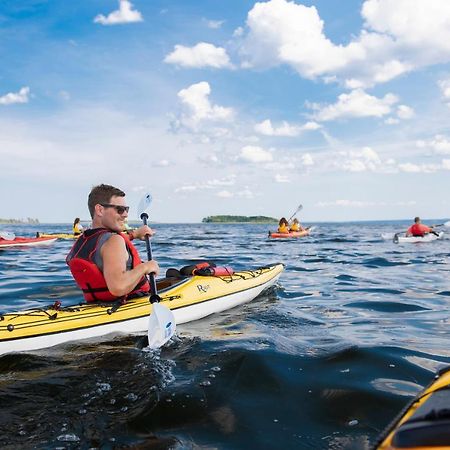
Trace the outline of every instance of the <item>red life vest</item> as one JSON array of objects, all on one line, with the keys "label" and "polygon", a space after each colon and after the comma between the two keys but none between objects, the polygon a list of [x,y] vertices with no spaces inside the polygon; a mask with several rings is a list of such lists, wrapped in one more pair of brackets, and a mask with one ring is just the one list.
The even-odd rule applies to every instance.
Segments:
[{"label": "red life vest", "polygon": [[417,223],[415,224],[414,224],[408,229],[408,233],[412,234],[414,236],[423,236],[427,233],[432,231],[431,228],[427,226],[422,224]]},{"label": "red life vest", "polygon": [[[124,297],[116,297],[111,294],[107,287],[106,281],[102,272],[95,262],[95,255],[100,251],[99,240],[105,233],[111,233],[111,231],[103,228],[92,229],[85,231],[78,239],[73,246],[66,259],[66,261],[77,284],[82,289],[86,302],[123,300],[126,298],[132,298],[143,294],[147,294],[150,290],[150,286],[148,280],[145,276],[140,280],[133,290]],[[126,247],[131,259],[130,269],[131,269],[142,263],[138,252],[127,236],[121,233],[117,233],[125,240]]]}]

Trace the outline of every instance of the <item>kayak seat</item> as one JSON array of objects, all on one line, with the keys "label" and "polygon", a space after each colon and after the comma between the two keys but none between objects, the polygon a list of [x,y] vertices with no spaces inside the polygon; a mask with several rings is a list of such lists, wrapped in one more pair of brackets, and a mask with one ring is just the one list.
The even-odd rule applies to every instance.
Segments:
[{"label": "kayak seat", "polygon": [[392,440],[392,444],[397,448],[410,448],[440,446],[450,446],[450,388],[446,387],[432,393],[430,397],[415,412],[406,422],[399,427]]},{"label": "kayak seat", "polygon": [[178,269],[174,268],[168,268],[166,272],[166,278],[175,278],[179,279],[186,278],[186,276],[181,274],[181,273]]}]

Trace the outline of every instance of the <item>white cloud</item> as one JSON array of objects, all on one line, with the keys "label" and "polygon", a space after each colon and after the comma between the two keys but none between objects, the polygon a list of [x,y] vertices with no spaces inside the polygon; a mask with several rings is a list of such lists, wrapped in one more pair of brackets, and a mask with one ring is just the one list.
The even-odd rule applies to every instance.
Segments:
[{"label": "white cloud", "polygon": [[9,105],[19,103],[28,103],[29,99],[28,95],[30,91],[29,87],[22,87],[18,93],[9,93],[1,97],[0,98],[0,105]]},{"label": "white cloud", "polygon": [[222,198],[232,198],[234,196],[233,193],[230,192],[226,190],[223,190],[216,193],[217,197]]},{"label": "white cloud", "polygon": [[437,154],[450,155],[450,140],[446,136],[442,135],[435,135],[434,138],[427,141],[417,141],[416,144],[418,148],[430,148],[433,152]]},{"label": "white cloud", "polygon": [[391,166],[395,161],[391,159],[386,161],[383,161],[375,150],[367,146],[359,150],[342,151],[338,153],[338,157],[333,163],[333,165],[345,171],[354,172],[388,172],[392,173],[394,169]]},{"label": "white cloud", "polygon": [[236,175],[230,175],[219,179],[213,179],[191,184],[184,185],[175,189],[175,193],[182,192],[192,192],[196,191],[213,190],[225,186],[231,186],[235,185],[236,181]]},{"label": "white cloud", "polygon": [[397,116],[401,119],[405,120],[410,119],[415,115],[413,108],[410,107],[405,105],[399,105],[397,108]]},{"label": "white cloud", "polygon": [[364,147],[361,152],[361,156],[364,158],[368,161],[373,162],[377,164],[381,162],[380,158],[377,152],[371,148],[369,147]]},{"label": "white cloud", "polygon": [[446,0],[366,0],[363,4],[361,13],[364,23],[359,35],[352,36],[347,45],[336,45],[325,35],[324,24],[315,6],[310,7],[287,0],[273,0],[265,2],[257,2],[248,13],[246,33],[242,40],[241,53],[243,57],[242,67],[269,67],[286,64],[294,68],[302,77],[309,78],[321,77],[325,80],[331,80],[337,76],[351,89],[365,87],[388,81],[402,74],[421,67],[450,61],[450,2]]},{"label": "white cloud", "polygon": [[154,165],[157,167],[169,167],[167,166],[171,165],[170,161],[166,159],[164,159],[157,161]]},{"label": "white cloud", "polygon": [[103,25],[114,25],[128,23],[139,22],[143,21],[142,15],[139,11],[131,9],[133,7],[132,3],[127,0],[119,0],[119,10],[113,11],[107,16],[100,14],[95,17],[94,20],[95,23],[99,23]]},{"label": "white cloud", "polygon": [[178,96],[184,108],[178,120],[177,126],[185,127],[193,131],[197,131],[203,122],[228,122],[232,120],[234,115],[234,109],[211,104],[209,97],[211,90],[209,83],[202,81],[178,92]]},{"label": "white cloud", "polygon": [[435,164],[417,164],[411,163],[407,162],[409,163],[403,163],[398,165],[400,171],[406,172],[409,173],[433,173],[440,169],[441,167]]},{"label": "white cloud", "polygon": [[236,176],[235,175],[231,175],[220,179],[215,179],[209,180],[205,183],[208,187],[225,186],[231,186],[235,184],[236,180]]},{"label": "white cloud", "polygon": [[387,202],[381,201],[377,202],[371,201],[364,201],[344,199],[340,199],[333,201],[320,201],[316,203],[316,206],[323,208],[331,207],[333,206],[355,208],[362,208],[380,206],[413,206],[417,204],[417,202],[413,200],[403,201]]},{"label": "white cloud", "polygon": [[445,170],[450,170],[450,159],[443,159],[442,162],[442,168]]},{"label": "white cloud", "polygon": [[447,80],[440,80],[438,83],[439,86],[442,92],[443,97],[445,102],[450,105],[450,79],[445,79]]},{"label": "white cloud", "polygon": [[245,188],[241,191],[239,191],[238,196],[238,197],[246,199],[253,199],[255,196],[253,192],[249,189],[247,188]]},{"label": "white cloud", "polygon": [[303,155],[302,154],[301,161],[304,166],[310,166],[314,165],[314,160],[312,156],[308,153],[307,153]]},{"label": "white cloud", "polygon": [[291,180],[290,179],[286,174],[278,174],[278,172],[275,176],[275,181],[278,183],[290,183]]},{"label": "white cloud", "polygon": [[390,125],[394,125],[400,123],[400,120],[396,118],[390,117],[385,120],[386,125],[387,124]]},{"label": "white cloud", "polygon": [[366,164],[363,161],[359,160],[347,160],[341,164],[341,167],[345,170],[351,172],[363,172],[367,170]]},{"label": "white cloud", "polygon": [[300,135],[303,131],[316,130],[321,128],[321,125],[315,122],[308,122],[303,125],[292,125],[283,120],[282,124],[278,127],[273,127],[273,126],[269,118],[261,122],[254,125],[254,130],[258,133],[268,136],[273,136],[294,137]]},{"label": "white cloud", "polygon": [[272,154],[268,151],[260,147],[256,146],[246,146],[241,149],[239,159],[252,163],[256,163],[271,162],[273,158]]},{"label": "white cloud", "polygon": [[316,206],[321,207],[340,206],[356,208],[364,208],[366,207],[379,205],[381,203],[373,202],[363,201],[343,199],[339,199],[339,200],[328,202],[323,201],[317,202]]},{"label": "white cloud", "polygon": [[391,106],[399,100],[395,95],[388,93],[382,99],[368,94],[361,89],[355,89],[348,94],[344,93],[339,95],[337,103],[321,107],[318,105],[312,105],[313,108],[318,110],[313,116],[320,121],[328,121],[348,117],[381,117],[391,112]]},{"label": "white cloud", "polygon": [[190,185],[186,185],[175,189],[175,193],[177,193],[182,192],[180,193],[187,192],[193,192],[197,190],[198,190],[198,186]]},{"label": "white cloud", "polygon": [[184,67],[199,68],[205,67],[222,68],[232,67],[227,53],[225,49],[221,47],[217,47],[209,43],[201,42],[192,47],[188,47],[181,45],[175,45],[174,51],[165,57],[164,62],[171,64],[176,64]]},{"label": "white cloud", "polygon": [[221,27],[225,21],[223,20],[207,20],[207,27],[213,29],[217,29]]}]

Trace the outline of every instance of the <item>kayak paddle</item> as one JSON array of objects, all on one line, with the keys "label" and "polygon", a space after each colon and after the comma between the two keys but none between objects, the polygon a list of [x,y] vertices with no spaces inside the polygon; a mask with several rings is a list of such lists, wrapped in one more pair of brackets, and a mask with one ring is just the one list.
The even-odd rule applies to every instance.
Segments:
[{"label": "kayak paddle", "polygon": [[296,210],[288,220],[289,223],[295,215],[303,208],[303,206],[301,203]]},{"label": "kayak paddle", "polygon": [[446,227],[450,227],[450,221],[448,221],[446,222],[441,224],[437,224],[431,226],[433,227],[438,227],[442,226]]},{"label": "kayak paddle", "polygon": [[[176,327],[175,317],[172,311],[168,308],[160,303],[161,299],[157,292],[157,287],[154,274],[150,272],[149,278],[151,289],[150,301],[152,305],[152,312],[149,317],[148,332],[148,346],[153,349],[156,349],[164,345],[174,334]],[[138,210],[143,211],[140,215],[140,219],[142,220],[144,225],[147,225],[148,215],[145,211],[149,208],[152,198],[151,194],[147,193],[141,200],[139,204]],[[145,240],[146,244],[148,261],[152,261],[152,253],[149,235],[145,235]]]},{"label": "kayak paddle", "polygon": [[0,231],[0,238],[2,238],[6,240],[14,240],[15,238],[15,234],[12,232],[4,231]]}]

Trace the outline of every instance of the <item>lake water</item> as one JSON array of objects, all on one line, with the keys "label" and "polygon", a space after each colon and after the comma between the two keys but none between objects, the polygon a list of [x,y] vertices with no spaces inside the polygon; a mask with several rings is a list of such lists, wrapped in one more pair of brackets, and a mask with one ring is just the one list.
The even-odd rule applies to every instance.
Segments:
[{"label": "lake water", "polygon": [[[381,239],[381,233],[404,230],[406,223],[325,223],[317,224],[312,236],[296,240],[267,240],[268,225],[156,224],[151,248],[163,271],[206,259],[240,270],[282,261],[287,266],[276,287],[248,304],[178,328],[178,336],[158,353],[141,351],[139,337],[117,336],[102,340],[85,341],[29,353],[0,356],[0,448],[87,449],[369,449],[383,428],[432,378],[435,370],[450,363],[449,307],[450,303],[450,239],[420,244],[395,244]],[[0,312],[47,305],[59,299],[66,306],[82,299],[63,260],[73,242],[59,241],[47,247],[0,251]],[[68,232],[71,225],[0,226],[19,235],[33,236],[37,232]],[[146,245],[137,243],[143,259]]]}]

